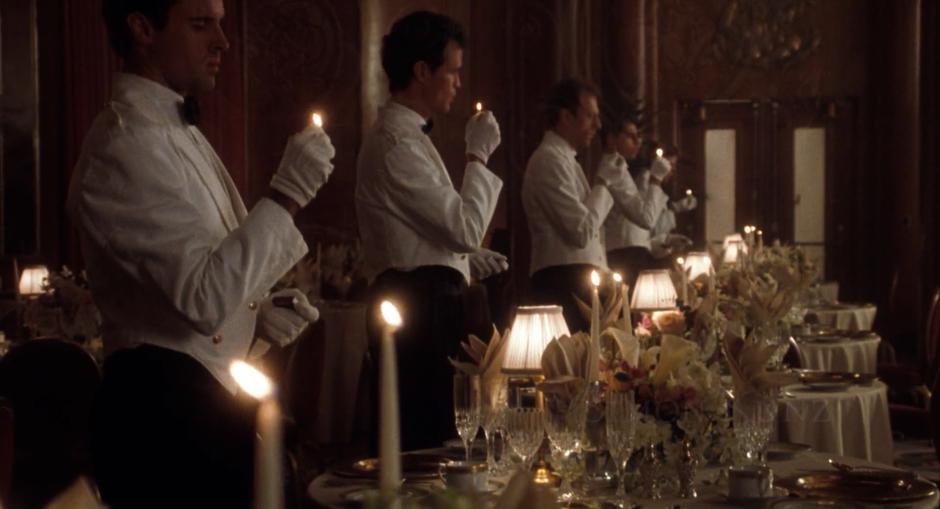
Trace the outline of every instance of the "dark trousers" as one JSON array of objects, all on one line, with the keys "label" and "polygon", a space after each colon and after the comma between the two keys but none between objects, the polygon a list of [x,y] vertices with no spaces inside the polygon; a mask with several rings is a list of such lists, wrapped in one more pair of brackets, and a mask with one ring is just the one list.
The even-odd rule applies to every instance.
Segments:
[{"label": "dark trousers", "polygon": [[467,339],[464,312],[464,295],[468,287],[461,273],[449,267],[426,266],[407,272],[390,269],[379,275],[371,286],[369,299],[370,333],[374,352],[378,352],[377,340],[380,334],[378,311],[379,303],[386,299],[393,301],[402,313],[403,325],[395,335],[402,444],[403,450],[438,447],[446,440],[456,436],[453,408],[452,378],[455,371],[447,357],[457,357],[460,342]]},{"label": "dark trousers", "polygon": [[648,270],[660,268],[660,264],[647,248],[638,246],[617,249],[607,252],[608,265],[612,271],[619,271],[623,274],[624,280],[629,286],[629,295],[632,296],[639,273],[644,270]]},{"label": "dark trousers", "polygon": [[253,481],[254,422],[257,405],[245,396],[234,397],[199,363],[187,355],[154,346],[142,346],[113,353],[105,363],[102,383],[95,409],[93,445],[96,478],[104,501],[112,508],[187,507],[250,507]]},{"label": "dark trousers", "polygon": [[539,270],[531,275],[532,299],[534,304],[547,305],[562,305],[564,317],[572,334],[579,331],[589,332],[590,327],[590,318],[583,315],[579,309],[575,300],[575,294],[589,306],[591,302],[590,284],[590,273],[597,268],[588,264],[572,264],[547,267]]}]

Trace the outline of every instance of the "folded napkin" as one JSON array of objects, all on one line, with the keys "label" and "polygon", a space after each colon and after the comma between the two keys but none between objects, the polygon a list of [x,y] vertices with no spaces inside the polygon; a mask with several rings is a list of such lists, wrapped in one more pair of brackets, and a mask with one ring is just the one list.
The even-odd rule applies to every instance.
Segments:
[{"label": "folded napkin", "polygon": [[510,480],[503,492],[496,501],[495,509],[555,509],[559,507],[556,501],[554,492],[550,487],[534,484],[532,473],[527,471],[518,471]]},{"label": "folded napkin", "polygon": [[560,396],[563,400],[572,398],[581,392],[587,384],[586,379],[590,362],[598,362],[598,359],[591,359],[590,335],[580,332],[570,336],[562,336],[551,341],[544,350],[541,359],[542,370],[546,380],[539,384],[538,389],[546,393]]},{"label": "folded napkin", "polygon": [[480,379],[483,405],[487,408],[498,408],[505,403],[506,396],[504,388],[506,384],[506,376],[502,374],[501,369],[508,342],[509,331],[507,330],[501,337],[494,325],[492,336],[487,344],[474,335],[470,335],[468,341],[461,343],[462,348],[471,358],[472,362],[464,362],[451,358],[450,362],[458,371],[470,375],[478,375]]},{"label": "folded napkin", "polygon": [[[600,301],[599,318],[600,329],[603,330],[608,327],[616,325],[623,309],[624,305],[624,298],[619,288],[616,288]],[[591,322],[591,305],[581,300],[577,295],[573,295],[580,312],[586,321]]]},{"label": "folded napkin", "polygon": [[764,345],[750,338],[745,339],[733,334],[726,334],[723,339],[723,348],[735,391],[735,395],[763,393],[775,390],[779,387],[797,382],[799,377],[796,373],[780,371],[768,371],[766,368],[768,361],[778,347],[774,345]]}]

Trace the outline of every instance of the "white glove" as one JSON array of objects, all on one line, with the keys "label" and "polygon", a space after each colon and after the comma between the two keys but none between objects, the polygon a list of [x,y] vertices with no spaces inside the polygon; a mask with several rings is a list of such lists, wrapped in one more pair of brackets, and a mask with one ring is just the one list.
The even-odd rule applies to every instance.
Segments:
[{"label": "white glove", "polygon": [[[257,329],[258,335],[269,342],[283,347],[293,342],[309,323],[317,321],[319,317],[319,311],[310,304],[304,293],[294,287],[276,292],[271,295],[263,301],[260,307]],[[292,308],[280,307],[274,304],[277,297],[292,299]]]},{"label": "white glove", "polygon": [[302,131],[294,135],[289,139],[279,166],[270,183],[271,188],[277,190],[293,200],[302,207],[306,206],[328,179],[333,169],[331,161],[335,154],[335,150],[328,135],[319,127],[312,125]]},{"label": "white glove", "polygon": [[472,277],[477,280],[482,280],[493,275],[500,273],[508,269],[508,260],[506,256],[497,252],[483,248],[480,248],[469,255],[469,261]]},{"label": "white glove", "polygon": [[672,165],[666,158],[660,157],[656,157],[653,162],[650,169],[650,175],[662,181],[672,172]]},{"label": "white glove", "polygon": [[467,122],[465,131],[466,153],[473,155],[479,158],[485,163],[498,146],[501,140],[499,126],[493,114],[489,111],[482,111],[472,116]]},{"label": "white glove", "polygon": [[682,212],[694,210],[697,206],[697,200],[695,196],[686,196],[679,200],[675,201],[671,203],[671,208],[676,212]]},{"label": "white glove", "polygon": [[628,170],[626,162],[620,155],[615,156],[605,156],[598,168],[596,178],[601,184],[609,187],[622,181]]}]

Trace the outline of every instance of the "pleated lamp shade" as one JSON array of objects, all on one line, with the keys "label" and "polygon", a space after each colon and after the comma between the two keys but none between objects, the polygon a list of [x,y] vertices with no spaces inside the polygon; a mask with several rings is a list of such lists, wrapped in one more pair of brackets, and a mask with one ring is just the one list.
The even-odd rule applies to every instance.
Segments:
[{"label": "pleated lamp shade", "polygon": [[641,271],[637,279],[631,303],[631,308],[636,311],[652,311],[672,309],[676,307],[677,294],[668,270],[663,269]]},{"label": "pleated lamp shade", "polygon": [[725,248],[722,263],[736,263],[742,254],[746,254],[748,252],[747,245],[743,240],[734,240],[729,242]]},{"label": "pleated lamp shade", "polygon": [[689,280],[693,281],[701,275],[710,275],[714,270],[710,256],[704,252],[691,252],[686,256],[683,268],[689,272]]},{"label": "pleated lamp shade", "polygon": [[502,373],[513,375],[531,375],[541,373],[541,356],[547,345],[551,340],[561,336],[571,335],[563,316],[561,306],[548,306],[519,306],[509,335],[507,349],[502,366]]},{"label": "pleated lamp shade", "polygon": [[49,273],[48,267],[43,266],[35,266],[24,269],[19,280],[18,290],[20,295],[25,296],[33,296],[45,293],[44,286],[48,283]]}]

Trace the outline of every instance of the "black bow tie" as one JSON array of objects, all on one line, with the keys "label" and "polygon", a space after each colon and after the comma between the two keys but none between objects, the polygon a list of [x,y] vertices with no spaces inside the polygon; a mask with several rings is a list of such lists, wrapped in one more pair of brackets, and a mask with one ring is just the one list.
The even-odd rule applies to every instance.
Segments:
[{"label": "black bow tie", "polygon": [[186,96],[183,103],[180,106],[180,114],[185,123],[192,125],[198,125],[200,121],[200,108],[198,100],[195,96]]},{"label": "black bow tie", "polygon": [[428,119],[425,124],[422,125],[421,130],[426,134],[430,133],[433,128],[433,119]]}]

